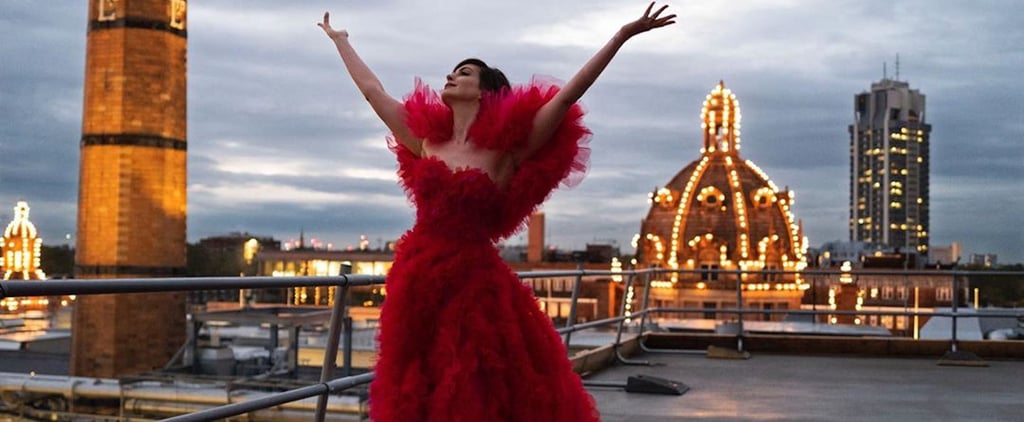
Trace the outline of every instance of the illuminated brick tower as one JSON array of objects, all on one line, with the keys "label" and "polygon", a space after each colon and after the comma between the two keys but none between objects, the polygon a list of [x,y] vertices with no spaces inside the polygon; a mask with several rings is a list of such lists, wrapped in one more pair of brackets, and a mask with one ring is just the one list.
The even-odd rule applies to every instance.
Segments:
[{"label": "illuminated brick tower", "polygon": [[[77,278],[139,278],[183,275],[186,261],[186,0],[90,0],[87,42],[76,259]],[[167,294],[80,296],[74,318],[71,372],[77,376],[113,377],[163,367],[185,340],[184,294]]]},{"label": "illuminated brick tower", "polygon": [[925,120],[925,95],[910,87],[907,82],[884,78],[880,82],[872,83],[870,91],[854,96],[854,123],[849,126],[851,161],[850,186],[850,240],[866,242],[884,248],[927,257],[929,244],[929,140],[931,127]]}]

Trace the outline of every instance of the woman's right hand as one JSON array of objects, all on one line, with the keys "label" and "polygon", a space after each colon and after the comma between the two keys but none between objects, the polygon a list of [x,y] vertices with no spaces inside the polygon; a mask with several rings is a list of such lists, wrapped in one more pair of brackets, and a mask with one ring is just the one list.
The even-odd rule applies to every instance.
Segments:
[{"label": "woman's right hand", "polygon": [[661,17],[661,13],[667,9],[669,5],[664,5],[652,14],[652,10],[656,2],[651,2],[642,17],[621,27],[621,31],[628,39],[640,33],[654,29],[674,24],[675,14],[671,14],[667,16]]},{"label": "woman's right hand", "polygon": [[335,41],[348,38],[348,32],[345,30],[336,30],[331,27],[330,22],[329,12],[325,12],[322,23],[316,24],[321,27],[324,31],[328,37]]}]

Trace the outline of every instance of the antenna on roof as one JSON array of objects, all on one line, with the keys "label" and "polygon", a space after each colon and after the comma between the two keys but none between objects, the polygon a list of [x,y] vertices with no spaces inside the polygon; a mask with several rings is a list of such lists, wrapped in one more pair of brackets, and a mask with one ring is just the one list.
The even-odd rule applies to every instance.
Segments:
[{"label": "antenna on roof", "polygon": [[895,67],[895,80],[899,80],[900,67],[899,63],[899,55],[897,52],[896,56]]},{"label": "antenna on roof", "polygon": [[883,62],[883,80],[886,80],[887,78],[887,62]]}]

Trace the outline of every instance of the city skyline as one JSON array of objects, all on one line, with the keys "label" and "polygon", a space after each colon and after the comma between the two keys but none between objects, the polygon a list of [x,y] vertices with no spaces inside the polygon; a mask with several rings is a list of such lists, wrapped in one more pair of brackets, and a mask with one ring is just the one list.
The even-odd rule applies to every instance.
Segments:
[{"label": "city skyline", "polygon": [[[591,171],[578,188],[557,191],[545,206],[549,243],[574,249],[588,242],[615,240],[626,254],[648,208],[647,195],[700,154],[700,101],[721,78],[743,101],[743,156],[754,161],[781,186],[796,192],[794,216],[802,221],[811,246],[848,238],[849,124],[853,122],[852,97],[882,78],[883,62],[888,62],[888,77],[896,78],[895,57],[900,54],[899,78],[928,96],[928,123],[932,125],[931,246],[962,242],[965,253],[996,253],[1001,263],[1024,262],[1024,233],[1015,214],[1024,208],[1021,100],[1024,31],[1013,21],[1024,5],[910,1],[839,2],[822,11],[814,3],[794,1],[705,3],[668,2],[681,21],[667,31],[641,35],[627,45],[583,100],[594,135]],[[288,240],[301,232],[339,247],[358,244],[359,234],[393,241],[412,225],[412,211],[396,181],[394,157],[384,148],[386,132],[353,87],[331,43],[315,25],[325,9],[331,11],[333,24],[350,30],[353,43],[395,97],[409,91],[415,76],[438,88],[453,63],[474,55],[504,70],[514,82],[525,82],[535,72],[565,80],[628,18],[641,13],[645,3],[599,2],[450,2],[430,8],[405,1],[365,4],[319,1],[299,5],[257,1],[240,10],[236,2],[212,1],[190,4],[188,54],[189,240],[241,230]],[[2,4],[0,26],[10,37],[0,48],[0,113],[4,122],[0,132],[0,217],[9,221],[14,203],[23,198],[33,207],[33,218],[46,244],[61,244],[75,228],[87,3],[52,10],[20,2]]]}]

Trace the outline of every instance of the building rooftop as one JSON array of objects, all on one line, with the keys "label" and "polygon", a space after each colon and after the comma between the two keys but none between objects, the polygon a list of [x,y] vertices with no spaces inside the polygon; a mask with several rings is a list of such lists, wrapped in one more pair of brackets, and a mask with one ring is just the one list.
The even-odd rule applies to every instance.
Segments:
[{"label": "building rooftop", "polygon": [[651,361],[658,366],[633,366],[615,365],[586,379],[624,383],[629,376],[649,375],[684,383],[690,388],[682,396],[634,393],[612,388],[588,388],[595,398],[604,422],[721,421],[998,421],[1019,420],[1024,412],[1024,361],[988,361],[989,367],[938,366],[938,359],[912,358],[840,357],[766,354],[756,353],[748,360],[712,359],[699,355],[648,353],[635,357]]}]

